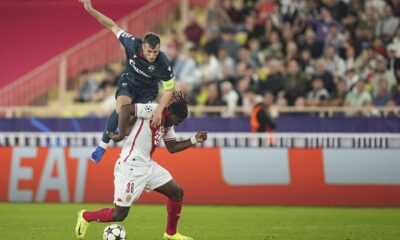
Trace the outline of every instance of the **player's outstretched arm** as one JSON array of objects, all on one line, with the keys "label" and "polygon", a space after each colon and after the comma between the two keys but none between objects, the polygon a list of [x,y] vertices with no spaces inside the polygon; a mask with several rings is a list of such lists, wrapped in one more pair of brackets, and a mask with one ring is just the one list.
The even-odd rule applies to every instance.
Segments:
[{"label": "player's outstretched arm", "polygon": [[121,29],[120,27],[116,25],[116,24],[113,20],[106,16],[101,13],[92,7],[91,0],[78,0],[82,3],[83,3],[85,10],[89,13],[94,17],[95,17],[98,22],[99,22],[105,27],[111,31],[116,35]]},{"label": "player's outstretched arm", "polygon": [[123,105],[121,108],[118,118],[118,124],[119,132],[118,134],[110,133],[109,134],[110,137],[113,141],[118,142],[124,139],[125,138],[128,125],[130,118],[130,117],[135,115],[135,105],[133,104],[129,104],[127,105]]},{"label": "player's outstretched arm", "polygon": [[207,141],[207,133],[209,132],[203,131],[198,131],[195,136],[190,139],[185,140],[181,141],[176,141],[176,139],[167,141],[164,141],[166,146],[166,147],[170,153],[174,153],[182,151],[194,145],[194,144],[204,142],[206,139]]}]

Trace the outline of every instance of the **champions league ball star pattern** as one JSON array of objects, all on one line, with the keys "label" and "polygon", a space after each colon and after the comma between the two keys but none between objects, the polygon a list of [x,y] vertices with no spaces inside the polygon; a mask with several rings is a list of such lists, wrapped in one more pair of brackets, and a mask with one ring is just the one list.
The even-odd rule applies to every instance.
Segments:
[{"label": "champions league ball star pattern", "polygon": [[126,240],[126,232],[124,228],[120,225],[116,224],[113,224],[106,227],[103,232],[103,240]]}]

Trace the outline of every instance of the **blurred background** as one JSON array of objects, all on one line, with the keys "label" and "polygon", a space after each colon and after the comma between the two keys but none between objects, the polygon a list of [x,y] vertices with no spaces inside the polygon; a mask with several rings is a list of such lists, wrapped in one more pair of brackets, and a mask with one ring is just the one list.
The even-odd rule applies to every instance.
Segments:
[{"label": "blurred background", "polygon": [[[161,49],[170,59],[176,76],[175,85],[184,92],[190,104],[190,117],[175,129],[183,139],[202,129],[210,132],[209,140],[197,148],[171,157],[162,147],[154,157],[168,167],[187,187],[187,201],[192,203],[389,206],[400,206],[400,37],[400,0],[334,0],[328,1],[306,0],[113,0],[92,0],[93,7],[111,18],[134,36],[142,37],[149,30],[161,35]],[[87,13],[79,1],[49,0],[12,1],[0,1],[0,26],[2,33],[0,48],[0,157],[0,183],[5,190],[0,193],[1,201],[70,202],[109,202],[113,199],[106,191],[101,193],[89,190],[102,176],[106,189],[112,191],[112,166],[119,153],[120,143],[108,151],[102,164],[96,166],[87,160],[100,139],[107,117],[115,107],[114,97],[118,80],[126,65],[125,53],[117,38]],[[144,196],[142,202],[160,202],[160,198]],[[210,177],[203,180],[198,169],[209,171]],[[209,195],[200,194],[205,189],[209,189]],[[47,177],[50,183],[40,182]]]}]

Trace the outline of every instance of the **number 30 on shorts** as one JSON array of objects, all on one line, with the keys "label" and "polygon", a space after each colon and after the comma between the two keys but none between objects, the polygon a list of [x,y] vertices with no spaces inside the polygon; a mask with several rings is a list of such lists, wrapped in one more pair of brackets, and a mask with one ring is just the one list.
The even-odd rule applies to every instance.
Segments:
[{"label": "number 30 on shorts", "polygon": [[126,190],[126,193],[133,193],[134,191],[134,183],[128,182]]}]

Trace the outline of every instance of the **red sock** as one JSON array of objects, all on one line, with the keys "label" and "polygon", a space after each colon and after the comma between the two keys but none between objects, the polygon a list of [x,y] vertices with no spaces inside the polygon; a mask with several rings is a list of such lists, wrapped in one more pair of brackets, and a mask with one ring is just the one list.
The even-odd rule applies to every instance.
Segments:
[{"label": "red sock", "polygon": [[94,221],[101,222],[113,222],[113,214],[115,209],[113,208],[105,208],[100,210],[92,212],[86,211],[83,213],[83,217],[86,221],[90,222]]},{"label": "red sock", "polygon": [[182,207],[182,200],[178,201],[174,201],[170,199],[168,199],[167,204],[167,211],[168,213],[166,233],[170,235],[174,235],[177,231],[177,224],[180,217],[180,215]]}]

